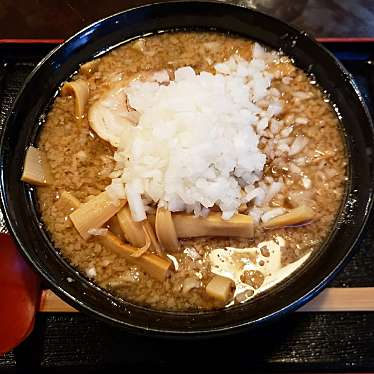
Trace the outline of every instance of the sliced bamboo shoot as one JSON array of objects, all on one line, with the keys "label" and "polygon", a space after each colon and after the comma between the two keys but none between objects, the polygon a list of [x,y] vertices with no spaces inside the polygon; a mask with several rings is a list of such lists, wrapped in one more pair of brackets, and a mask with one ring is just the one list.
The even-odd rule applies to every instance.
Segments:
[{"label": "sliced bamboo shoot", "polygon": [[254,221],[249,215],[237,214],[228,220],[223,220],[221,217],[221,213],[216,212],[212,212],[206,217],[196,217],[190,214],[180,213],[173,214],[173,220],[176,232],[178,238],[185,238],[209,236],[222,236],[235,237],[252,238],[254,235]]},{"label": "sliced bamboo shoot", "polygon": [[112,251],[125,258],[129,262],[137,265],[141,268],[147,273],[151,276],[161,281],[168,277],[173,269],[173,265],[171,261],[154,254],[148,253],[143,254],[142,256],[137,258],[132,255],[139,249],[124,243],[113,234],[109,232],[106,235],[98,237],[98,240],[108,249]]},{"label": "sliced bamboo shoot", "polygon": [[153,229],[155,229],[155,225],[156,215],[154,214],[147,214],[147,219],[151,225]]},{"label": "sliced bamboo shoot", "polygon": [[124,236],[117,217],[115,214],[108,222],[108,229],[113,233],[119,238],[122,240],[124,240]]},{"label": "sliced bamboo shoot", "polygon": [[125,205],[117,214],[118,221],[126,240],[132,245],[136,247],[143,247],[146,242],[145,234],[142,228],[142,222],[136,222],[132,220],[131,213],[130,209],[128,205]]},{"label": "sliced bamboo shoot", "polygon": [[74,196],[69,192],[65,191],[60,195],[60,197],[56,204],[60,210],[62,210],[65,215],[67,216],[71,214],[74,210],[78,209],[80,205],[80,201]]},{"label": "sliced bamboo shoot", "polygon": [[232,279],[218,275],[214,275],[212,279],[209,282],[206,287],[206,291],[208,295],[218,300],[223,302],[227,302],[233,295],[235,288],[235,284]]},{"label": "sliced bamboo shoot", "polygon": [[126,203],[126,199],[116,202],[114,202],[108,195],[106,191],[104,191],[87,202],[88,203],[81,204],[79,208],[69,215],[76,229],[84,239],[88,239],[91,235],[87,232],[91,229],[98,229],[118,212]]},{"label": "sliced bamboo shoot", "polygon": [[268,228],[276,228],[289,226],[302,224],[312,220],[315,216],[313,209],[307,206],[303,205],[291,210],[287,213],[276,217],[270,220],[263,225],[263,227]]},{"label": "sliced bamboo shoot", "polygon": [[[171,261],[153,254],[144,254],[138,258],[134,256],[139,249],[123,243],[117,235],[113,232],[108,232],[103,236],[95,236],[104,246],[120,255],[124,256],[126,260],[137,265],[150,275],[155,278],[161,281],[167,277],[173,269],[173,265]],[[85,204],[80,204],[79,200],[70,193],[64,191],[61,195],[60,199],[57,203],[62,204],[61,208],[69,211],[73,211]],[[115,215],[110,221],[110,230],[115,230],[116,225],[119,229],[119,224]]]},{"label": "sliced bamboo shoot", "polygon": [[37,148],[30,146],[27,150],[24,164],[24,168],[21,180],[34,185],[43,186],[47,185],[52,183],[52,177],[50,171],[49,166],[44,153]]},{"label": "sliced bamboo shoot", "polygon": [[151,242],[151,244],[150,248],[156,251],[157,253],[161,255],[163,252],[159,242],[155,234],[155,232],[151,223],[147,220],[142,221],[143,231],[147,233]]},{"label": "sliced bamboo shoot", "polygon": [[88,75],[94,73],[97,69],[100,59],[97,59],[93,60],[83,64],[80,66],[80,70],[83,74]]},{"label": "sliced bamboo shoot", "polygon": [[117,216],[119,224],[124,235],[127,241],[134,246],[140,248],[145,246],[148,238],[150,242],[149,248],[154,250],[159,254],[163,253],[156,237],[152,225],[148,221],[148,219],[139,222],[133,221],[130,209],[128,205],[127,205],[118,212]]},{"label": "sliced bamboo shoot", "polygon": [[145,232],[146,240],[146,242],[144,246],[140,248],[137,248],[137,250],[133,255],[132,253],[132,257],[134,257],[138,258],[145,254],[149,249],[151,244],[151,241],[149,236],[147,232]]},{"label": "sliced bamboo shoot", "polygon": [[173,252],[174,251],[178,251],[179,247],[178,237],[175,229],[173,219],[170,211],[164,208],[158,207],[156,212],[155,229],[157,237],[163,249],[169,251]]},{"label": "sliced bamboo shoot", "polygon": [[85,107],[87,103],[89,95],[89,87],[88,82],[82,79],[77,79],[79,80],[69,82],[65,82],[61,90],[61,94],[64,96],[70,95],[74,96],[75,102],[75,115],[77,119],[81,119],[83,116],[85,111]]}]

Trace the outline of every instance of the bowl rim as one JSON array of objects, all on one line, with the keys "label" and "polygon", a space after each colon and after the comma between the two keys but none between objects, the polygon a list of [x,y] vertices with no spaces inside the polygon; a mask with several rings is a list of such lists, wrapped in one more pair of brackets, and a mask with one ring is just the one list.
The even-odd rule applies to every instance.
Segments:
[{"label": "bowl rim", "polygon": [[[57,285],[51,277],[30,254],[24,246],[18,234],[18,230],[7,211],[7,198],[4,186],[6,184],[3,167],[3,150],[1,150],[0,181],[0,188],[1,208],[4,214],[4,218],[11,234],[24,255],[43,277],[57,294],[66,301],[79,309],[84,310],[107,322],[111,322],[116,325],[120,324],[135,332],[147,334],[151,331],[162,336],[165,334],[174,335],[194,336],[209,333],[210,336],[239,330],[245,327],[264,322],[296,309],[318,294],[350,258],[366,227],[373,204],[373,191],[370,191],[361,228],[343,257],[337,262],[333,270],[317,284],[301,297],[295,299],[280,309],[259,319],[245,322],[238,324],[219,327],[214,330],[210,329],[188,330],[178,331],[144,327],[111,318],[76,298],[64,289],[61,285]],[[92,29],[104,23],[121,15],[135,11],[157,7],[166,7],[176,4],[187,5],[190,1],[174,1],[170,2],[162,2],[138,6],[114,14],[99,20],[83,28],[47,54],[36,66],[25,81],[13,104],[12,109],[6,121],[2,132],[0,144],[3,145],[6,139],[6,134],[9,129],[8,120],[15,109],[24,90],[42,66],[56,53]],[[349,77],[347,82],[354,90],[365,113],[373,135],[373,125],[368,108],[353,78],[341,63],[332,53],[318,43],[312,38],[304,33],[305,37],[311,42],[324,50],[334,62],[337,69]],[[296,28],[276,18],[241,5],[228,4],[217,1],[194,1],[194,3],[225,8],[243,8],[243,11],[250,12],[284,24],[294,31],[299,32]],[[180,312],[178,313],[197,316],[201,313],[189,312]],[[161,313],[175,315],[175,312],[162,311]],[[153,313],[155,309],[145,308]],[[111,49],[117,47],[112,45]]]}]

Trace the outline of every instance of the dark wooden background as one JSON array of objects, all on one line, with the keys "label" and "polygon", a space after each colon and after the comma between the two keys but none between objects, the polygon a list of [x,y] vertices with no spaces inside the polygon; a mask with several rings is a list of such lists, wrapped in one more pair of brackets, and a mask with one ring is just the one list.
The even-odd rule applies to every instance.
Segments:
[{"label": "dark wooden background", "polygon": [[[13,351],[0,358],[0,373],[101,373],[116,372],[131,367],[138,369],[147,366],[177,370],[188,369],[196,370],[200,367],[234,369],[250,371],[277,372],[335,372],[374,371],[374,313],[294,313],[261,329],[223,338],[211,340],[170,341],[131,335],[82,314],[38,314],[35,329],[29,338]],[[77,0],[73,1],[21,0],[0,0],[0,39],[28,38],[53,38],[64,39],[87,24],[112,13],[147,1],[132,0],[122,1],[111,0],[99,1]],[[319,37],[374,37],[374,1],[324,1],[320,0],[280,1],[254,1],[246,0],[238,3],[255,6],[259,9],[280,17]],[[0,125],[2,124],[14,98],[22,83],[35,64],[51,49],[53,45],[0,44]],[[366,62],[374,58],[373,44],[335,43],[327,46],[340,57],[354,75],[372,109],[374,67]],[[352,260],[332,284],[336,287],[374,287],[374,236],[371,223],[364,239]]]},{"label": "dark wooden background", "polygon": [[[36,0],[0,0],[0,38],[66,38],[87,24],[119,11],[142,4],[152,3],[153,0]],[[250,6],[283,19],[316,36],[323,37],[347,37],[358,36],[363,37],[374,36],[374,0],[229,0],[229,2],[246,6]]]}]

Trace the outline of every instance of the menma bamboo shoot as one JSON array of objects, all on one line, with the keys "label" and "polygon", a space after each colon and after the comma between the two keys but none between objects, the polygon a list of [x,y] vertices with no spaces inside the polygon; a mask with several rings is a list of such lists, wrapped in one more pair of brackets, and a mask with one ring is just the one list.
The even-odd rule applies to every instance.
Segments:
[{"label": "menma bamboo shoot", "polygon": [[45,186],[52,183],[52,179],[48,163],[46,157],[42,151],[37,148],[30,146],[27,150],[25,158],[23,174],[22,175],[21,180],[28,183],[35,185],[41,186]]},{"label": "menma bamboo shoot", "polygon": [[223,302],[227,302],[232,296],[235,289],[235,284],[232,279],[222,276],[218,275],[214,275],[212,279],[208,283],[206,287],[206,293],[210,296],[218,300]]},{"label": "menma bamboo shoot", "polygon": [[178,251],[179,247],[178,237],[175,229],[173,220],[171,212],[166,209],[162,207],[158,207],[156,212],[155,229],[157,237],[163,249],[169,251]]},{"label": "menma bamboo shoot", "polygon": [[129,262],[139,266],[143,270],[151,276],[161,281],[168,277],[173,269],[173,265],[171,261],[157,255],[150,253],[146,253],[139,257],[134,257],[134,255],[139,249],[127,244],[123,243],[120,239],[113,234],[109,232],[105,235],[97,237],[103,246],[112,251],[125,258]]},{"label": "menma bamboo shoot", "polygon": [[82,79],[79,79],[75,81],[65,82],[61,90],[61,94],[64,96],[69,95],[73,96],[75,101],[75,115],[77,119],[81,119],[83,116],[85,111],[85,107],[87,103],[89,95],[89,87],[88,82]]},{"label": "menma bamboo shoot", "polygon": [[65,191],[63,191],[60,196],[59,200],[57,201],[56,206],[67,216],[69,216],[74,210],[78,209],[80,205],[81,205],[79,200],[73,195],[69,192]]},{"label": "menma bamboo shoot", "polygon": [[142,221],[137,222],[133,220],[130,209],[128,205],[125,205],[117,214],[117,218],[122,231],[127,241],[132,245],[140,248],[146,245],[147,237],[150,242],[150,249],[152,249],[158,253],[162,252],[154,231],[153,227],[147,219]]},{"label": "menma bamboo shoot", "polygon": [[263,227],[270,229],[296,225],[299,225],[311,221],[315,216],[313,209],[307,206],[302,205],[296,208],[289,211],[289,212],[274,218],[265,223],[264,223]]},{"label": "menma bamboo shoot", "polygon": [[80,207],[73,212],[69,216],[78,232],[84,239],[88,239],[90,237],[89,230],[94,229],[99,229],[123,207],[126,203],[125,199],[115,202],[109,196],[106,191],[104,191],[87,202],[80,205]]},{"label": "menma bamboo shoot", "polygon": [[242,214],[236,214],[231,219],[227,220],[222,219],[221,213],[216,212],[212,212],[206,217],[197,217],[193,215],[184,213],[177,213],[172,216],[176,233],[178,238],[204,237],[205,236],[223,236],[232,237],[253,238],[254,234],[254,221],[250,216]]},{"label": "menma bamboo shoot", "polygon": [[142,223],[133,221],[130,209],[128,205],[125,205],[117,214],[117,218],[122,231],[124,235],[126,240],[132,245],[136,247],[143,247],[146,242],[145,234],[142,228]]}]

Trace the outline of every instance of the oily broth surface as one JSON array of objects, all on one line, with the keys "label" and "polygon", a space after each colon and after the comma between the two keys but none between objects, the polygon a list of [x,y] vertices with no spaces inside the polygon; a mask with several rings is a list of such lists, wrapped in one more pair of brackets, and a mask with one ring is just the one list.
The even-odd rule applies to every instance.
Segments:
[{"label": "oily broth surface", "polygon": [[[210,267],[207,260],[208,253],[215,248],[232,247],[243,248],[256,246],[261,242],[281,237],[287,242],[281,253],[283,265],[293,262],[312,250],[316,250],[330,231],[344,195],[346,164],[345,148],[337,118],[330,105],[325,101],[319,88],[311,83],[305,73],[293,66],[286,58],[284,63],[276,67],[279,71],[279,79],[273,79],[272,85],[281,92],[285,107],[279,118],[291,122],[299,116],[309,119],[309,124],[297,127],[297,131],[310,139],[309,143],[299,155],[308,161],[301,169],[304,174],[310,178],[313,186],[313,207],[317,213],[315,222],[305,226],[266,231],[256,228],[255,242],[242,239],[207,238],[184,240],[180,242],[183,249],[194,247],[201,257],[195,259],[186,253],[174,254],[179,263],[179,270],[163,282],[156,281],[135,266],[127,264],[124,259],[109,251],[95,240],[83,240],[57,204],[59,195],[64,191],[69,191],[83,203],[91,196],[99,194],[111,182],[109,175],[114,165],[112,157],[114,149],[90,130],[87,120],[77,121],[74,115],[74,102],[72,97],[57,97],[48,115],[40,136],[39,146],[46,154],[55,182],[50,186],[37,189],[41,215],[55,245],[71,263],[84,273],[89,269],[95,269],[96,275],[93,280],[99,285],[128,300],[160,309],[177,310],[212,309],[223,305],[205,295],[204,286],[210,278]],[[252,41],[214,33],[185,33],[165,34],[146,38],[146,43],[133,42],[120,47],[101,57],[95,73],[84,75],[81,71],[77,76],[88,80],[90,87],[89,106],[119,80],[128,81],[141,72],[169,68],[173,70],[179,67],[189,65],[197,71],[213,71],[213,65],[230,57],[234,52],[246,59],[251,59]],[[286,183],[290,192],[304,189],[301,177],[292,177]],[[183,287],[191,276],[202,286],[184,292]],[[282,69],[291,69],[293,77],[292,83],[286,84],[282,81]],[[287,171],[268,165],[265,174],[270,177]],[[310,97],[301,99],[292,95],[295,91],[304,93]],[[325,173],[332,168],[337,173]]]}]

